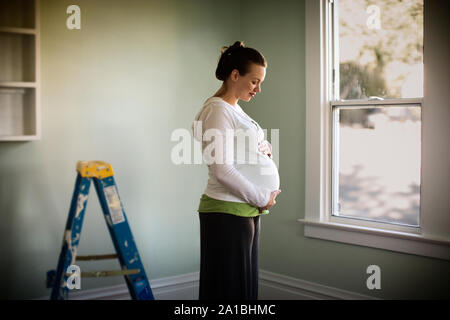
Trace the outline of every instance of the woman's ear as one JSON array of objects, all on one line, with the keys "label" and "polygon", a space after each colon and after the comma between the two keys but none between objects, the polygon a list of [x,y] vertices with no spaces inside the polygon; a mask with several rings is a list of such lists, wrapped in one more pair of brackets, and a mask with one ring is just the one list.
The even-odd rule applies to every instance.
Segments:
[{"label": "woman's ear", "polygon": [[240,75],[238,70],[237,69],[233,69],[233,70],[230,75],[230,79],[233,81],[237,81],[238,80]]}]

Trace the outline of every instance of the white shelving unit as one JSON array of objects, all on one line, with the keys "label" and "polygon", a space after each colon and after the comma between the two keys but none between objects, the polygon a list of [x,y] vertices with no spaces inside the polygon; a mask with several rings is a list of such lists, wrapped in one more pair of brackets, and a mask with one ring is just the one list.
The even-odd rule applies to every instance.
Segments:
[{"label": "white shelving unit", "polygon": [[39,0],[0,0],[0,141],[26,141],[39,140],[41,136],[40,113],[40,35],[39,12]]}]

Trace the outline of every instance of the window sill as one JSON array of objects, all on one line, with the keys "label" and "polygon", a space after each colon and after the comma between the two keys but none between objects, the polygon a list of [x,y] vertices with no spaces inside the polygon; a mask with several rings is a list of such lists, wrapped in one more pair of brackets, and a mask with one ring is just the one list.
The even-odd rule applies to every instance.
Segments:
[{"label": "window sill", "polygon": [[386,230],[329,222],[314,221],[303,219],[297,220],[304,225],[304,233],[305,237],[316,238],[369,247],[388,250],[405,253],[442,259],[446,260],[450,260],[450,240],[410,233]]}]

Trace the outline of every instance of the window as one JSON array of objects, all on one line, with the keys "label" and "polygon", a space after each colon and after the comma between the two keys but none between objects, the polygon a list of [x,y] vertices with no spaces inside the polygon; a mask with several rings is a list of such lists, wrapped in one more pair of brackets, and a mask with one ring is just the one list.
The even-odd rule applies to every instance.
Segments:
[{"label": "window", "polygon": [[[447,211],[450,201],[444,190],[450,189],[450,182],[445,177],[450,168],[450,150],[442,137],[450,134],[447,101],[450,97],[448,91],[443,92],[441,84],[449,82],[448,75],[441,72],[449,63],[442,54],[446,37],[445,24],[446,18],[438,4],[421,0],[305,0],[306,46],[306,159],[305,218],[298,220],[304,225],[305,236],[446,259],[450,260],[450,218]],[[441,17],[434,21],[431,16]]]},{"label": "window", "polygon": [[[423,0],[400,1],[396,0],[335,0],[330,3],[329,25],[332,29],[330,36],[333,49],[330,53],[332,76],[329,86],[330,90],[333,125],[332,130],[332,216],[350,218],[415,227],[420,227],[421,100],[409,100],[412,104],[405,104],[407,98],[423,98]],[[396,99],[386,103],[385,99]]]}]

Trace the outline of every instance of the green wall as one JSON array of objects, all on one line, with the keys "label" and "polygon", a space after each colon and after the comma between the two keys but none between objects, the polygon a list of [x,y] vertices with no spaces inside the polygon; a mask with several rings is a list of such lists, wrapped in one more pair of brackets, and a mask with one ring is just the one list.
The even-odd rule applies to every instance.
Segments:
[{"label": "green wall", "polygon": [[[178,128],[190,129],[193,118],[205,99],[214,93],[220,85],[214,74],[220,47],[239,39],[240,25],[232,23],[240,3],[203,0],[152,1],[94,0],[77,1],[41,0],[41,28],[42,140],[34,142],[0,143],[0,234],[1,240],[0,297],[17,299],[45,297],[50,292],[45,287],[45,272],[56,267],[76,175],[75,168],[77,160],[105,160],[113,165],[120,195],[149,278],[153,279],[199,271],[199,225],[196,211],[201,194],[207,180],[206,165],[174,165],[171,161],[171,149],[177,143],[170,140],[172,131]],[[93,188],[89,198],[79,249],[79,254],[110,253],[114,250]],[[81,7],[81,30],[67,30],[66,25],[66,9],[72,3]],[[125,283],[121,277],[105,279],[82,279],[82,289]],[[78,263],[82,270],[114,269],[119,263],[113,262]]]},{"label": "green wall", "polygon": [[[206,165],[174,165],[169,157],[176,142],[170,141],[171,132],[179,127],[189,129],[194,116],[203,103],[220,85],[214,74],[220,47],[239,39],[260,50],[268,60],[267,75],[260,94],[252,102],[240,104],[263,128],[280,130],[280,157],[281,193],[270,215],[263,217],[260,250],[260,267],[265,270],[343,289],[384,298],[424,298],[449,296],[449,262],[357,246],[306,238],[297,219],[304,217],[305,163],[305,46],[304,1],[258,1],[257,5],[245,1],[175,0],[171,1],[41,0],[41,28],[42,140],[34,142],[0,143],[0,235],[1,239],[0,272],[0,298],[21,299],[45,297],[49,292],[45,287],[45,272],[55,268],[75,179],[76,160],[104,160],[113,164],[121,198],[149,278],[154,279],[199,271],[199,227],[196,209],[207,180]],[[93,189],[89,199],[79,250],[79,254],[111,253],[113,247]],[[378,264],[382,271],[382,290],[375,292],[366,289],[366,266]],[[81,30],[67,30],[65,9],[71,4],[79,4],[82,16]],[[82,288],[86,289],[124,283],[122,278],[82,279]],[[83,271],[118,267],[116,262],[79,263]]]},{"label": "green wall", "polygon": [[[258,1],[257,7],[249,2],[242,1],[242,38],[247,40],[248,44],[256,48],[260,48],[268,61],[266,79],[262,86],[262,92],[247,109],[251,116],[258,120],[263,128],[278,128],[280,139],[279,171],[282,191],[277,198],[277,204],[270,210],[271,214],[262,219],[260,269],[308,281],[380,298],[391,299],[450,298],[450,262],[441,260],[310,238],[304,238],[303,226],[296,220],[304,217],[305,165],[305,32],[304,1]],[[381,290],[368,290],[365,282],[369,276],[366,272],[367,267],[373,264],[381,267]]]}]

